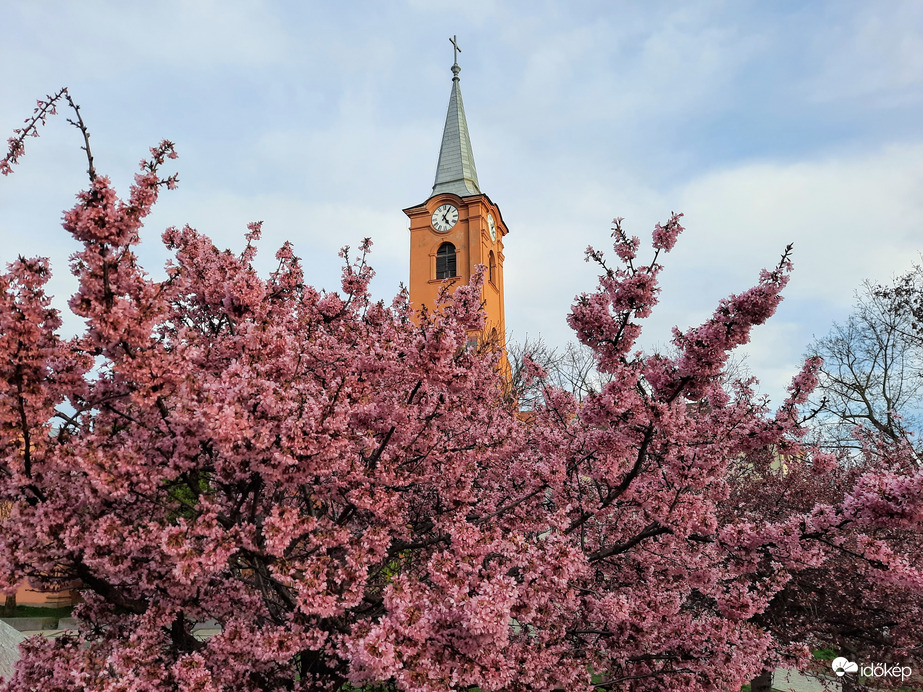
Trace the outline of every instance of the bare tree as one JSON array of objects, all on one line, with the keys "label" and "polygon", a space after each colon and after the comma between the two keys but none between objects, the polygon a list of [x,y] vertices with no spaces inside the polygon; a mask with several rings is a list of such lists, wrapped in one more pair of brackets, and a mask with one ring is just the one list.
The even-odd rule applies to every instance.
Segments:
[{"label": "bare tree", "polygon": [[[526,337],[522,342],[510,341],[507,345],[507,356],[512,372],[512,390],[523,410],[530,410],[543,399],[545,385],[569,392],[579,401],[583,401],[588,395],[599,392],[613,378],[609,374],[599,372],[593,351],[579,342],[568,342],[564,349],[549,346],[540,335],[536,338]],[[736,352],[731,354],[722,377],[728,391],[736,380],[748,380],[752,375],[746,362],[747,356]],[[530,381],[525,372],[526,357],[546,370],[547,376],[539,381]],[[656,345],[654,349],[671,357],[676,356],[673,344]]]},{"label": "bare tree", "polygon": [[[612,377],[598,371],[594,354],[591,349],[577,342],[570,342],[563,348],[550,347],[542,337],[533,338],[527,337],[521,342],[510,341],[507,347],[507,356],[511,367],[513,388],[522,409],[529,410],[543,400],[545,387],[550,386],[570,392],[579,402],[592,393],[599,392]],[[539,365],[548,374],[539,381],[531,381],[526,375],[525,363],[527,359]]]},{"label": "bare tree", "polygon": [[852,432],[856,426],[862,426],[895,439],[918,437],[923,419],[923,343],[911,306],[920,304],[921,294],[916,294],[913,303],[908,298],[909,277],[903,276],[887,287],[875,286],[866,281],[858,295],[854,312],[842,323],[835,323],[828,335],[812,342],[810,353],[825,358],[814,403],[819,412],[819,428],[827,438],[841,444],[854,444]]}]

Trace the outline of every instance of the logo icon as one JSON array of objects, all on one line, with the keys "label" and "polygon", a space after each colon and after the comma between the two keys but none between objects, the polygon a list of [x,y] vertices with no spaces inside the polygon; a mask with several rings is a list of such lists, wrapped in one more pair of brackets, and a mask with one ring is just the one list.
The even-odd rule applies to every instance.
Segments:
[{"label": "logo icon", "polygon": [[844,657],[837,657],[831,663],[833,670],[838,677],[842,677],[847,673],[853,673],[858,672],[859,668],[857,663],[850,661]]}]

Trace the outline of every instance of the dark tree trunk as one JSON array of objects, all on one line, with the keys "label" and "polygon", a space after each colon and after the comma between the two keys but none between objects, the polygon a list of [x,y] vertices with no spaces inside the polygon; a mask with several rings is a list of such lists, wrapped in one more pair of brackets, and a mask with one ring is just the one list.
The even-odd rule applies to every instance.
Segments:
[{"label": "dark tree trunk", "polygon": [[773,677],[773,671],[765,670],[751,681],[751,692],[771,692]]},{"label": "dark tree trunk", "polygon": [[11,594],[7,594],[5,597],[5,601],[4,605],[2,609],[2,616],[7,617],[12,617],[15,615],[16,607],[16,594],[15,593]]}]

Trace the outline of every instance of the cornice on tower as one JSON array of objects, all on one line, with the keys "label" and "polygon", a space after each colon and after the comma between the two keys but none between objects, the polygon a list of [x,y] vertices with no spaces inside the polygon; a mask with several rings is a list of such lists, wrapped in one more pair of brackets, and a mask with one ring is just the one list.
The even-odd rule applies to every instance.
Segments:
[{"label": "cornice on tower", "polygon": [[456,60],[451,69],[453,74],[452,86],[434,185],[430,197],[445,192],[453,193],[462,197],[480,194],[475,163],[468,130],[458,76],[461,69]]}]

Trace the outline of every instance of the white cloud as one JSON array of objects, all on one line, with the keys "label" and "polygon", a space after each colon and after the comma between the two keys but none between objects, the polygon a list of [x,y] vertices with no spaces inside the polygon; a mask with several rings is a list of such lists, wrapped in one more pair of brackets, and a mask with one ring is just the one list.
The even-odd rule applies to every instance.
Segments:
[{"label": "white cloud", "polygon": [[913,191],[923,189],[923,142],[890,145],[878,151],[795,163],[759,163],[737,166],[690,181],[680,190],[681,205],[694,227],[697,242],[679,253],[685,264],[714,264],[730,275],[753,274],[754,266],[771,265],[786,244],[794,241],[796,270],[789,295],[826,301],[840,309],[852,303],[852,292],[863,279],[886,280],[894,272],[907,269],[923,238],[923,199]]}]

